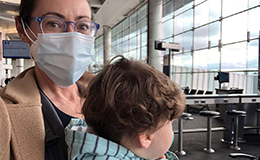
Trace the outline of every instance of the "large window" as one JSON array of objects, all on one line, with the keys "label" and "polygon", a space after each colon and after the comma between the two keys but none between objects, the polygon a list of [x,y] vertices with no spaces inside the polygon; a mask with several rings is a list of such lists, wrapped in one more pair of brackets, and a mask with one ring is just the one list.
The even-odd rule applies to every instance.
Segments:
[{"label": "large window", "polygon": [[[111,58],[117,55],[121,54],[128,58],[139,60],[146,62],[147,58],[147,10],[147,4],[140,6],[142,7],[128,17],[122,20],[122,21],[112,28],[111,33],[112,38],[111,39],[112,43],[111,50]],[[99,39],[104,37],[99,37],[96,41],[96,61],[103,58],[102,52],[103,55],[103,49],[101,52],[100,49],[104,48],[100,48],[99,44],[101,44]]]},{"label": "large window", "polygon": [[104,60],[103,53],[103,36],[99,36],[101,37],[96,38],[95,43],[95,61],[89,66],[89,70],[93,72],[97,71],[103,67],[103,58]]},{"label": "large window", "polygon": [[[171,77],[183,87],[189,86],[190,88],[215,91],[219,84],[214,79],[218,71],[223,71],[230,72],[231,80],[227,87],[237,87],[245,89],[245,93],[255,93],[257,86],[256,78],[258,71],[258,43],[260,23],[257,19],[260,14],[259,0],[188,0],[163,0],[163,19],[162,24],[163,40],[168,41],[171,37],[174,43],[180,43],[180,52],[174,52],[172,63],[172,70]],[[252,83],[249,86],[247,82]]]},{"label": "large window", "polygon": [[[227,87],[237,87],[245,89],[245,93],[256,93],[257,87],[258,65],[259,30],[260,26],[259,16],[260,14],[260,7],[259,0],[167,0],[163,0],[162,21],[162,40],[166,42],[174,42],[180,44],[180,52],[174,52],[171,60],[172,64],[171,69],[171,78],[183,87],[189,86],[190,88],[214,91],[220,85],[213,79],[219,71],[230,72],[230,82]],[[118,54],[122,54],[129,58],[146,61],[147,59],[147,18],[147,4],[145,4],[130,16],[125,18],[118,24],[112,28],[112,57]],[[103,64],[103,37],[96,38],[96,64]],[[161,53],[166,55],[168,51]]]}]

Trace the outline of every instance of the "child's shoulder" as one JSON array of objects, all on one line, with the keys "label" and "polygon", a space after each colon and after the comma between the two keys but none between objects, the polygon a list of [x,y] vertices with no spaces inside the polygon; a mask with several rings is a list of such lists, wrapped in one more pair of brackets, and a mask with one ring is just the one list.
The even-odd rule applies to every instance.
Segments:
[{"label": "child's shoulder", "polygon": [[168,160],[179,160],[178,156],[172,152],[171,151],[167,151],[165,155],[167,159]]},{"label": "child's shoulder", "polygon": [[65,128],[65,135],[68,137],[72,137],[73,133],[74,134],[73,132],[77,131],[76,134],[80,136],[82,136],[82,134],[86,133],[88,128],[88,127],[84,120],[82,119],[80,119],[72,118],[70,122]]},{"label": "child's shoulder", "polygon": [[65,129],[76,130],[79,128],[84,127],[82,128],[87,128],[88,127],[86,123],[83,119],[72,118],[70,122],[65,128]]}]

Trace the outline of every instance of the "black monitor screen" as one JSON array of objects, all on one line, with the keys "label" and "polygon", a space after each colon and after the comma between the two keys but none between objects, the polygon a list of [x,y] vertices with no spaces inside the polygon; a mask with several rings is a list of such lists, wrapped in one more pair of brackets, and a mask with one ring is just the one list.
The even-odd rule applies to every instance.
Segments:
[{"label": "black monitor screen", "polygon": [[225,72],[219,72],[219,82],[221,83],[225,82],[229,82],[229,73]]}]

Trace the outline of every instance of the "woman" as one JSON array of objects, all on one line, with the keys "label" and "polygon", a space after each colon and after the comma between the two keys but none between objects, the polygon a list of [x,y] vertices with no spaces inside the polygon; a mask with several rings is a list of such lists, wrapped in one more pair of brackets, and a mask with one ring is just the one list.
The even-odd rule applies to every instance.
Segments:
[{"label": "woman", "polygon": [[67,147],[64,140],[64,129],[72,117],[78,118],[82,118],[81,112],[81,107],[84,100],[81,96],[80,91],[83,87],[78,80],[85,78],[89,80],[94,76],[84,71],[93,60],[94,37],[99,27],[99,25],[91,21],[91,9],[87,0],[22,0],[20,7],[20,15],[16,17],[16,27],[21,40],[27,43],[30,47],[32,57],[35,62],[35,67],[28,69],[16,77],[7,87],[0,90],[0,115],[0,159],[5,159],[48,160],[60,160],[67,159]]}]

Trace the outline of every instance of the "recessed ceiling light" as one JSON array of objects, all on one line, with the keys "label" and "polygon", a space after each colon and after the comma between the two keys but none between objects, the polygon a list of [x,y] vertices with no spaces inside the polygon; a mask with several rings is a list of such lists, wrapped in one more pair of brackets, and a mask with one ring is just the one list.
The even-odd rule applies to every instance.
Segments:
[{"label": "recessed ceiling light", "polygon": [[5,13],[8,14],[13,15],[17,15],[20,14],[16,11],[7,10]]}]

